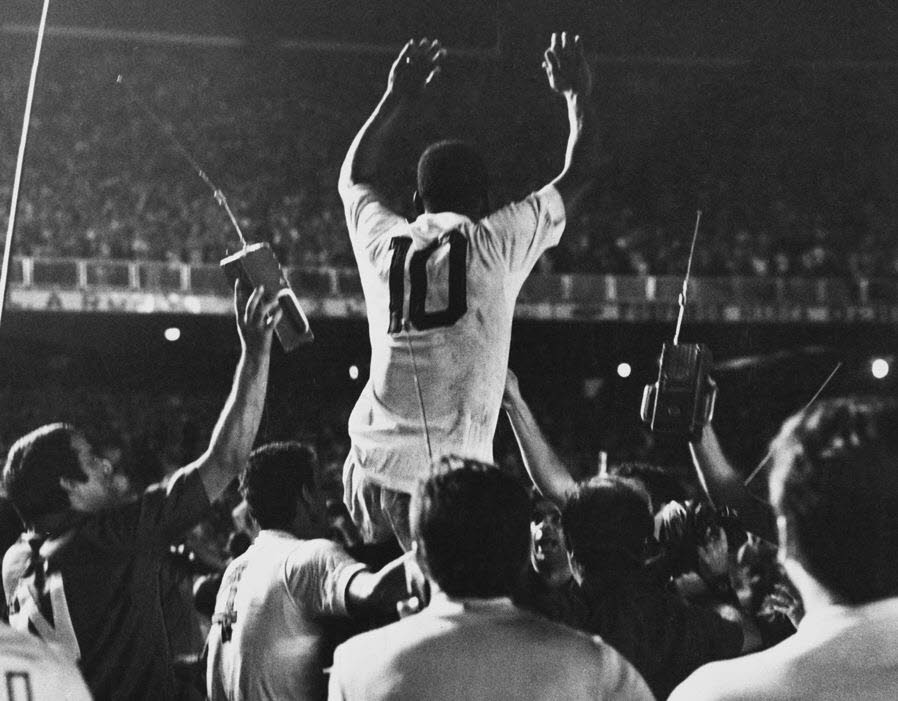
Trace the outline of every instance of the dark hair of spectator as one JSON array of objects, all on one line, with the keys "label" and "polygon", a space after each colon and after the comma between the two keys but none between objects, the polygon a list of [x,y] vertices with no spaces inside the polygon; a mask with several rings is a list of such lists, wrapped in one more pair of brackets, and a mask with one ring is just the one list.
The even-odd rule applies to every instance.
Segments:
[{"label": "dark hair of spectator", "polygon": [[10,449],[3,472],[3,485],[5,493],[28,526],[36,519],[45,515],[65,511],[70,505],[68,495],[59,483],[62,477],[84,482],[88,479],[81,467],[78,456],[72,445],[72,438],[78,434],[72,425],[61,423],[47,424],[34,430],[17,440]]},{"label": "dark hair of spectator", "polygon": [[795,548],[794,555],[812,576],[843,603],[859,604],[898,595],[898,427],[898,401],[873,398],[845,398],[820,402],[786,421],[773,444],[773,466],[770,477],[770,490],[774,507],[786,520],[789,538]]},{"label": "dark hair of spectator", "polygon": [[610,575],[639,568],[644,562],[646,541],[653,535],[654,525],[647,495],[641,485],[628,479],[614,476],[599,476],[581,484],[569,498],[562,510],[562,524],[568,549],[582,568],[585,575]]},{"label": "dark hair of spectator", "polygon": [[438,212],[450,211],[478,217],[487,199],[488,179],[485,163],[480,155],[469,145],[461,141],[448,140],[435,143],[427,147],[419,159],[417,171],[417,184],[418,192],[427,211]]},{"label": "dark hair of spectator", "polygon": [[726,534],[729,549],[734,552],[745,542],[747,536],[744,528],[735,512],[725,507],[718,509],[707,501],[690,501],[683,503],[672,501],[666,504],[658,514],[660,523],[658,539],[670,575],[675,577],[686,573],[698,571],[698,547],[707,544],[707,533],[722,528]]},{"label": "dark hair of spectator", "polygon": [[249,513],[263,529],[277,529],[288,530],[296,517],[297,500],[301,497],[304,488],[312,491],[316,488],[315,475],[317,460],[314,449],[297,441],[270,443],[254,450],[250,456],[248,465],[242,476],[240,488],[249,508]]},{"label": "dark hair of spectator", "polygon": [[486,598],[509,595],[527,562],[530,544],[529,520],[530,508],[527,492],[515,479],[491,465],[452,456],[439,460],[432,477],[420,483],[412,501],[410,519],[412,535],[422,549],[428,574],[448,596]]},{"label": "dark hair of spectator", "polygon": [[681,480],[668,469],[661,466],[643,462],[623,462],[610,466],[609,474],[637,480],[643,484],[651,497],[652,511],[657,513],[663,505],[671,501],[684,501],[687,496],[686,491]]}]

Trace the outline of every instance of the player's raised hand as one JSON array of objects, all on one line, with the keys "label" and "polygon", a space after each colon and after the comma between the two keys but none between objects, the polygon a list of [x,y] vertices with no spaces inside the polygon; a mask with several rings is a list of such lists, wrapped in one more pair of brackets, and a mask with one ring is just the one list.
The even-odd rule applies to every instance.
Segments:
[{"label": "player's raised hand", "polygon": [[591,93],[593,82],[592,71],[584,54],[580,37],[566,32],[552,34],[550,44],[544,55],[543,67],[546,72],[550,88],[555,91],[564,94],[571,92],[585,97]]},{"label": "player's raised hand", "polygon": [[419,95],[431,84],[441,71],[441,65],[446,55],[446,51],[437,40],[424,39],[408,41],[392,65],[388,79],[388,91],[401,96],[412,97]]}]

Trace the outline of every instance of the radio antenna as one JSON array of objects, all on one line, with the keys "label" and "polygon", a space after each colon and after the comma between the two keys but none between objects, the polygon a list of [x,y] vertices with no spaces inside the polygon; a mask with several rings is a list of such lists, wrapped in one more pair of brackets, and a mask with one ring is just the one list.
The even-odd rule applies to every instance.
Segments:
[{"label": "radio antenna", "polygon": [[[836,366],[811,398],[799,413],[803,413],[815,402],[826,387],[843,364],[840,360]],[[757,476],[769,461],[773,454],[773,447],[771,447],[766,455],[752,472],[745,480],[743,484],[747,487]]]},{"label": "radio antenna", "polygon": [[7,230],[0,273],[0,319],[4,311],[8,285],[8,276],[12,251],[18,201],[30,122],[35,88],[42,46],[46,27],[49,4],[49,0],[44,0],[38,29],[34,55],[26,98],[26,104],[14,176]]},{"label": "radio antenna", "polygon": [[687,264],[687,268],[682,287],[682,290],[678,298],[679,309],[677,322],[675,332],[673,339],[673,345],[677,345],[684,318],[688,285],[691,273],[691,268],[702,212],[701,210],[697,210],[694,230]]},{"label": "radio antenna", "polygon": [[124,79],[123,75],[119,74],[116,79],[116,83],[124,88],[130,100],[140,108],[169,140],[180,154],[186,159],[198,175],[210,189],[216,202],[225,210],[243,247],[248,245],[240,226],[228,203],[227,199],[222,190],[213,183],[204,170],[192,155],[177,138],[171,125],[165,122],[149,108],[147,104],[141,99]]},{"label": "radio antenna", "polygon": [[434,461],[428,425],[422,391],[421,390],[415,355],[413,350],[409,331],[410,325],[408,320],[403,320],[402,327],[409,352],[412,362],[414,381],[422,419],[423,429],[430,465],[432,466]]}]

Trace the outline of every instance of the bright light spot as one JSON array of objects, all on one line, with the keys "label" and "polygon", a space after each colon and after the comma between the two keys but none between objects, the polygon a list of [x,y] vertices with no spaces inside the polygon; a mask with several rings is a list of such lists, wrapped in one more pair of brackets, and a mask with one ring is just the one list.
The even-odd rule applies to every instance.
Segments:
[{"label": "bright light spot", "polygon": [[178,340],[181,336],[181,332],[179,328],[175,327],[169,327],[164,332],[164,338],[170,342],[174,342]]},{"label": "bright light spot", "polygon": [[359,369],[357,365],[351,365],[348,370],[349,376],[351,380],[357,380],[359,377]]},{"label": "bright light spot", "polygon": [[871,371],[875,379],[882,379],[886,377],[890,370],[890,366],[887,360],[880,358],[872,360],[871,367]]},{"label": "bright light spot", "polygon": [[632,371],[631,365],[625,362],[621,363],[617,366],[617,374],[622,378],[626,378],[630,376]]}]

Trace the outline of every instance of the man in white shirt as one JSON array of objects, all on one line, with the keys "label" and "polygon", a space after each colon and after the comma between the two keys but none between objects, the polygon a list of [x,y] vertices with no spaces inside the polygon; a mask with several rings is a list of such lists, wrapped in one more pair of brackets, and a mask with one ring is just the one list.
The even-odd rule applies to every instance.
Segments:
[{"label": "man in white shirt", "polygon": [[869,398],[852,398],[820,402],[786,422],[774,442],[770,489],[780,541],[780,560],[801,596],[806,613],[794,635],[774,647],[752,655],[701,667],[672,693],[671,700],[738,699],[804,699],[818,701],[845,699],[883,700],[898,698],[898,402]]},{"label": "man in white shirt", "polygon": [[462,698],[525,701],[529,699],[624,699],[635,701],[654,698],[645,682],[629,662],[599,638],[589,636],[515,607],[509,597],[529,552],[529,501],[522,486],[494,466],[445,457],[433,476],[421,484],[412,501],[413,551],[433,590],[431,604],[420,613],[351,639],[336,649],[329,687],[331,701],[377,701],[381,699],[426,699],[436,701]]},{"label": "man in white shirt", "polygon": [[401,558],[375,574],[347,554],[341,546],[323,537],[327,527],[325,501],[315,482],[315,452],[300,443],[272,443],[254,451],[240,484],[252,517],[262,528],[251,547],[227,567],[219,592],[208,640],[207,693],[211,701],[254,699],[323,699],[327,685],[322,671],[328,664],[338,630],[335,624],[356,614],[395,613],[395,603],[405,596],[405,577]]},{"label": "man in white shirt", "polygon": [[457,140],[430,145],[419,159],[415,200],[420,216],[411,224],[390,209],[377,191],[376,173],[383,165],[382,152],[412,112],[421,108],[429,83],[439,73],[445,52],[437,41],[410,41],[392,66],[385,95],[350,147],[341,172],[339,188],[366,301],[372,352],[370,377],[350,417],[351,448],[344,470],[344,496],[351,514],[368,541],[386,540],[395,532],[404,548],[409,548],[408,496],[433,456],[456,452],[491,462],[493,437],[497,422],[509,351],[513,313],[518,292],[542,252],[558,243],[571,208],[595,175],[595,130],[588,102],[593,80],[578,37],[554,34],[545,61],[550,87],[566,98],[570,127],[566,161],[561,173],[541,190],[489,214],[487,168],[474,148]]},{"label": "man in white shirt", "polygon": [[0,689],[0,699],[11,701],[26,699],[30,701],[89,701],[92,697],[77,667],[69,658],[35,636],[20,632],[0,622],[0,675],[5,681],[5,692]]}]

